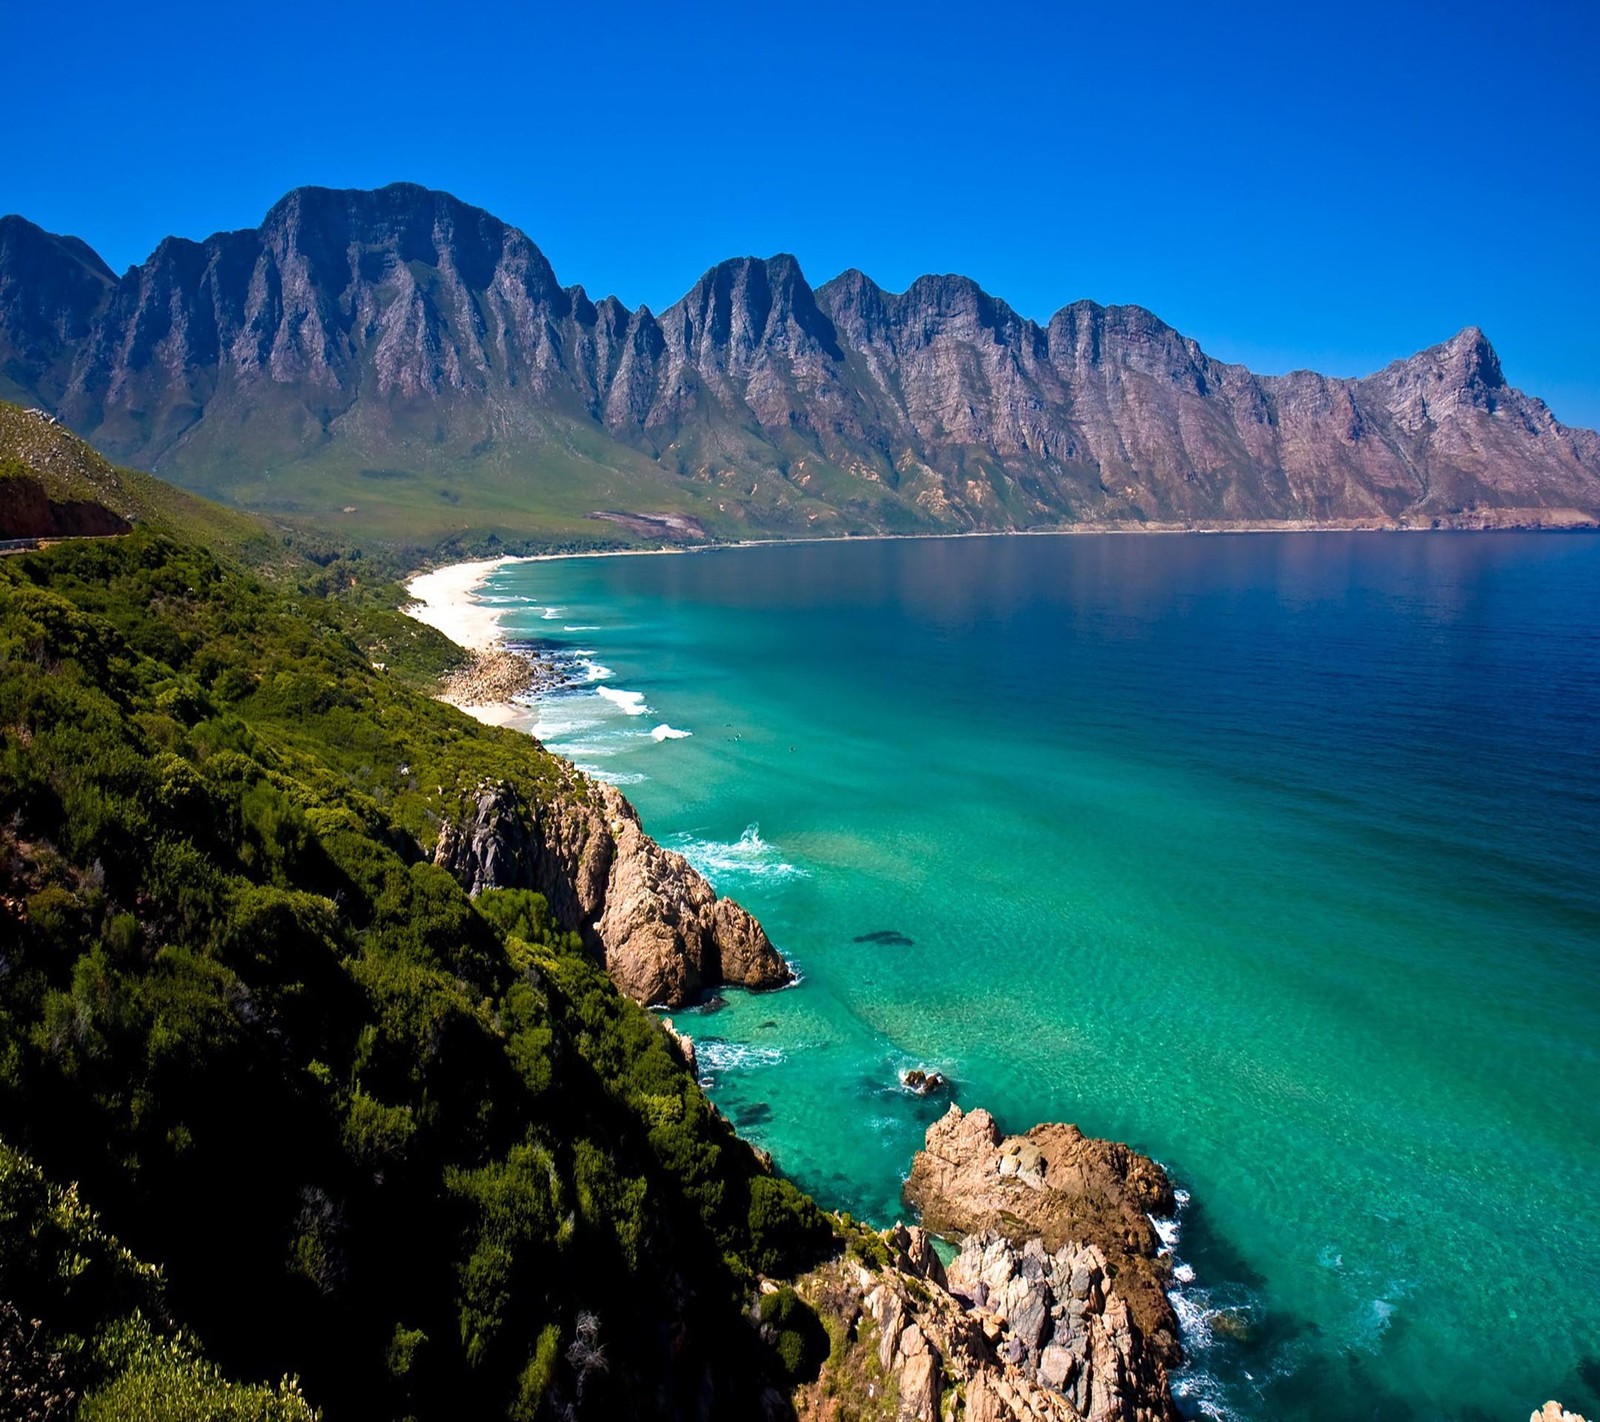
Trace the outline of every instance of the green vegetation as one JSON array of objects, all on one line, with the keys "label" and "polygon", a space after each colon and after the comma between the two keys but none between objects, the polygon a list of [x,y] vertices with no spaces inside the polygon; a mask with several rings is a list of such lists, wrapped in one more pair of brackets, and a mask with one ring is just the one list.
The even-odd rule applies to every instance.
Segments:
[{"label": "green vegetation", "polygon": [[759,1316],[764,1332],[770,1339],[790,1382],[805,1382],[815,1380],[831,1351],[830,1336],[816,1313],[797,1293],[793,1287],[784,1285],[772,1293],[763,1295],[759,1307]]},{"label": "green vegetation", "polygon": [[428,857],[442,821],[460,813],[485,777],[509,781],[528,803],[582,791],[570,769],[524,737],[479,726],[415,689],[455,654],[448,644],[386,611],[381,570],[265,532],[208,540],[203,519],[177,496],[173,515],[141,518],[126,538],[73,541],[0,559],[0,1131],[0,1298],[12,1305],[16,1355],[33,1360],[38,1405],[90,1420],[329,1417],[661,1416],[713,1396],[718,1416],[755,1416],[761,1392],[808,1360],[803,1319],[768,1320],[770,1345],[747,1313],[756,1273],[791,1277],[833,1246],[828,1219],[738,1140],[679,1062],[653,1017],[623,998],[534,893],[503,891],[472,900]]},{"label": "green vegetation", "polygon": [[0,1143],[0,1276],[6,1292],[52,1320],[48,1332],[39,1328],[33,1313],[24,1319],[8,1297],[0,1305],[0,1414],[21,1422],[48,1422],[75,1414],[85,1422],[138,1422],[142,1419],[209,1418],[224,1422],[311,1422],[315,1415],[291,1378],[272,1388],[229,1382],[170,1321],[159,1271],[122,1247],[72,1189],[53,1186],[30,1160]]}]

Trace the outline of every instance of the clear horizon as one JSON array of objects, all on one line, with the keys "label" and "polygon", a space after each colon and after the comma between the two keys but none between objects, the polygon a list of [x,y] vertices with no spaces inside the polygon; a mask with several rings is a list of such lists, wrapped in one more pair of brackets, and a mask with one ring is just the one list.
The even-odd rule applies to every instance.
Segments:
[{"label": "clear horizon", "polygon": [[400,180],[446,190],[524,230],[566,283],[660,311],[719,260],[792,251],[814,285],[852,266],[894,291],[926,272],[960,272],[1035,321],[1076,299],[1143,305],[1221,358],[1268,374],[1303,368],[1361,376],[1476,324],[1496,347],[1510,383],[1545,400],[1565,424],[1600,427],[1600,283],[1594,234],[1600,227],[1600,12],[1575,5],[1537,5],[1511,23],[1488,5],[1354,6],[1332,21],[1254,4],[1212,13],[1162,2],[1125,15],[1027,6],[815,6],[750,14],[725,3],[657,11],[629,3],[586,8],[478,6],[443,28],[432,10],[360,0],[334,15],[291,0],[265,30],[249,15],[169,2],[139,16],[95,0],[70,23],[35,6],[12,20],[17,52],[72,56],[70,103],[63,103],[60,63],[21,65],[12,88],[23,131],[0,181],[0,209],[86,241],[118,272],[145,259],[161,239],[254,226],[285,192],[303,185],[369,188]]}]

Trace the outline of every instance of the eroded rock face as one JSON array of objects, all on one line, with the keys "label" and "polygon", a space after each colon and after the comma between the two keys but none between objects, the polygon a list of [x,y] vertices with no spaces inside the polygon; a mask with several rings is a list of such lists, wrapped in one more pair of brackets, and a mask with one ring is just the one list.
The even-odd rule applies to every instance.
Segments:
[{"label": "eroded rock face", "polygon": [[1176,1318],[1166,1294],[1168,1267],[1150,1217],[1171,1215],[1177,1207],[1171,1183],[1158,1165],[1121,1144],[1087,1137],[1073,1125],[1045,1123],[1020,1136],[1004,1137],[988,1111],[952,1108],[927,1131],[925,1149],[916,1156],[903,1194],[932,1232],[956,1239],[992,1231],[1020,1245],[1035,1237],[1051,1257],[1064,1247],[1092,1242],[1115,1272],[1118,1290],[1155,1357],[1170,1365],[1179,1358]]},{"label": "eroded rock face", "polygon": [[10,477],[0,482],[0,539],[55,538],[127,534],[132,529],[127,520],[107,508],[86,500],[51,500],[41,482],[26,477]]},{"label": "eroded rock face", "polygon": [[813,289],[791,256],[721,262],[660,315],[563,285],[527,235],[445,194],[401,184],[370,192],[299,188],[274,206],[259,227],[192,242],[172,238],[119,278],[79,241],[50,235],[19,217],[0,218],[0,395],[43,403],[113,456],[215,489],[251,470],[244,449],[310,459],[336,447],[344,464],[440,473],[478,458],[503,475],[569,423],[639,468],[716,484],[718,509],[743,503],[773,527],[801,526],[800,498],[826,529],[845,520],[899,528],[1011,528],[1073,523],[1415,527],[1591,524],[1600,514],[1600,436],[1561,425],[1542,402],[1509,387],[1485,335],[1474,327],[1367,377],[1265,376],[1211,358],[1193,341],[1140,307],[1075,302],[1038,325],[962,276],[924,276],[896,294],[851,270]]},{"label": "eroded rock face", "polygon": [[992,1231],[970,1237],[948,1271],[941,1265],[925,1230],[900,1226],[887,1234],[890,1265],[875,1271],[850,1258],[833,1262],[805,1284],[817,1307],[832,1315],[847,1340],[818,1386],[800,1389],[795,1406],[804,1422],[834,1418],[840,1398],[860,1408],[889,1399],[900,1422],[1171,1422],[1176,1418],[1164,1365],[1147,1343],[1110,1281],[1105,1254],[1094,1245],[1067,1245],[1050,1255],[1037,1238],[1018,1247]]},{"label": "eroded rock face", "polygon": [[969,1302],[974,1316],[999,1326],[993,1341],[997,1357],[1036,1383],[1069,1399],[1076,1416],[1093,1419],[1166,1417],[1170,1409],[1165,1363],[1133,1320],[1127,1304],[1112,1285],[1105,1253],[1094,1245],[1065,1244],[1052,1255],[1036,1236],[1019,1247],[992,1230],[969,1236],[947,1274],[950,1293]]},{"label": "eroded rock face", "polygon": [[704,990],[723,983],[755,989],[777,988],[792,980],[792,973],[754,917],[733,901],[718,897],[707,881],[679,855],[664,849],[642,831],[636,811],[614,787],[580,779],[545,804],[529,806],[505,784],[485,784],[465,818],[442,828],[433,857],[473,895],[491,888],[528,888],[543,893],[562,927],[582,934],[620,989],[641,1003],[679,1006],[694,1001]]}]

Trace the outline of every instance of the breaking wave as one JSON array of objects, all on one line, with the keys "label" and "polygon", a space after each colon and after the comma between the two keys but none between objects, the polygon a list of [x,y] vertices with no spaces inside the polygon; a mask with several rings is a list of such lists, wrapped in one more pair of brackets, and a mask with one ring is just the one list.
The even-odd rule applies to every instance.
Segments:
[{"label": "breaking wave", "polygon": [[778,881],[807,877],[806,870],[784,859],[780,850],[762,838],[757,824],[752,824],[733,842],[698,839],[687,833],[674,836],[669,844],[716,887],[721,879],[739,877]]},{"label": "breaking wave", "polygon": [[687,738],[693,735],[692,731],[675,728],[666,723],[662,723],[654,728],[650,733],[652,739],[657,742]]},{"label": "breaking wave", "polygon": [[614,704],[626,715],[637,716],[648,714],[651,708],[646,704],[643,693],[615,688],[608,686],[600,686],[596,688],[598,695]]}]

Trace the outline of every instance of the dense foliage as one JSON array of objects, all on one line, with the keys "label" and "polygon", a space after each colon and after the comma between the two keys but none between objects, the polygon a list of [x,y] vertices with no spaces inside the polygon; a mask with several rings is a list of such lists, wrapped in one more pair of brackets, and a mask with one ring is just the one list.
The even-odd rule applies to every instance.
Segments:
[{"label": "dense foliage", "polygon": [[[327,1418],[663,1415],[710,1400],[719,1415],[751,1416],[763,1389],[796,1367],[765,1344],[747,1308],[755,1271],[783,1276],[810,1262],[832,1237],[823,1215],[740,1143],[675,1057],[656,1020],[620,996],[534,894],[506,891],[472,900],[424,851],[485,775],[513,781],[527,799],[583,792],[569,770],[526,738],[477,726],[372,664],[370,608],[256,580],[196,546],[144,527],[124,539],[64,544],[0,562],[0,1135],[55,1183],[73,1182],[127,1249],[165,1272],[160,1297],[102,1289],[91,1318],[39,1268],[0,1258],[0,1297],[45,1326],[38,1356],[56,1358],[85,1418],[296,1415],[303,1404],[275,1381],[294,1374]],[[274,1383],[222,1397],[223,1375]]]}]

